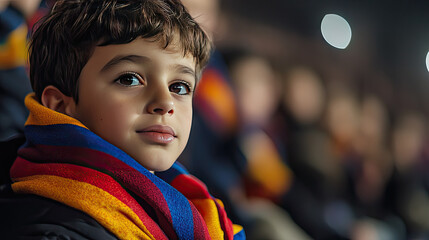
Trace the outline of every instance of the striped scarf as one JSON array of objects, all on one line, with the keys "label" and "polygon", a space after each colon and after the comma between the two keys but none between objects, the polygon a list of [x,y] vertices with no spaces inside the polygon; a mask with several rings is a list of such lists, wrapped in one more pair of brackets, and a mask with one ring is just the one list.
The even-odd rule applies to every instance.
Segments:
[{"label": "striped scarf", "polygon": [[232,224],[228,218],[221,202],[210,195],[204,184],[194,177],[187,173],[185,169],[176,163],[168,171],[152,174],[124,152],[97,136],[77,120],[44,107],[35,98],[33,93],[26,97],[25,103],[30,112],[25,128],[26,143],[19,149],[17,158],[11,169],[12,187],[14,193],[33,194],[52,199],[87,213],[120,239],[245,239],[242,227]]}]

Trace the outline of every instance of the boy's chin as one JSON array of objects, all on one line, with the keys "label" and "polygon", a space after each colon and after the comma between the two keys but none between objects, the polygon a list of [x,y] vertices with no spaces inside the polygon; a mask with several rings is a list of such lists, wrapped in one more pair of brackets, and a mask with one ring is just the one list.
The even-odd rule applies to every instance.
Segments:
[{"label": "boy's chin", "polygon": [[161,163],[157,162],[153,163],[139,163],[148,170],[153,173],[154,172],[160,172],[165,171],[171,168],[175,161],[173,161],[166,163],[168,162]]},{"label": "boy's chin", "polygon": [[181,152],[176,151],[174,152],[170,149],[164,149],[152,148],[149,146],[144,146],[146,151],[135,151],[130,154],[128,154],[142,166],[148,170],[152,172],[160,172],[165,171],[171,168],[174,163],[175,163]]}]

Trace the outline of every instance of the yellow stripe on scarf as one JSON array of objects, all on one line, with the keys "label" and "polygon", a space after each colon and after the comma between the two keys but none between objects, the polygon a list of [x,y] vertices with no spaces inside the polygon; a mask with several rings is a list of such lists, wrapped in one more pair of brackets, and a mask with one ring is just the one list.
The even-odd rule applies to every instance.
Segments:
[{"label": "yellow stripe on scarf", "polygon": [[233,234],[235,235],[244,229],[243,228],[241,225],[240,225],[233,224]]},{"label": "yellow stripe on scarf", "polygon": [[210,235],[212,239],[224,239],[224,233],[221,227],[219,220],[219,216],[215,202],[211,199],[194,199],[196,200],[192,200],[192,202],[198,210],[202,216],[203,217],[208,229]]},{"label": "yellow stripe on scarf", "polygon": [[87,183],[61,177],[48,175],[37,175],[33,176],[15,179],[16,182],[11,185],[15,193],[34,194],[55,200],[84,212],[88,214],[107,229],[121,239],[154,239],[137,215],[127,206],[119,200],[105,191],[97,187]]},{"label": "yellow stripe on scarf", "polygon": [[[224,239],[224,233],[221,227],[219,220],[219,216],[216,205],[214,201],[210,199],[194,199],[196,200],[192,200],[192,202],[196,207],[201,214],[205,221],[210,235],[212,239]],[[243,227],[239,225],[233,224],[233,233],[234,235],[238,233],[243,230]],[[218,199],[214,199],[220,204],[223,208],[223,203]]]},{"label": "yellow stripe on scarf", "polygon": [[25,104],[30,111],[30,114],[25,125],[42,125],[65,124],[71,124],[79,126],[86,128],[82,123],[75,119],[71,117],[53,110],[46,107],[39,103],[36,99],[34,93],[31,93],[26,96],[25,100]]}]

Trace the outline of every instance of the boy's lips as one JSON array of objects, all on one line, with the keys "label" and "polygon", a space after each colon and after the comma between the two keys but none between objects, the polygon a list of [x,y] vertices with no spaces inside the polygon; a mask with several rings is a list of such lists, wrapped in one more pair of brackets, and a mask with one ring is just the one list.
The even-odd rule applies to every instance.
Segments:
[{"label": "boy's lips", "polygon": [[174,131],[171,127],[167,126],[159,125],[154,125],[148,127],[141,130],[136,131],[140,136],[154,143],[161,144],[166,144],[171,142],[177,137]]}]

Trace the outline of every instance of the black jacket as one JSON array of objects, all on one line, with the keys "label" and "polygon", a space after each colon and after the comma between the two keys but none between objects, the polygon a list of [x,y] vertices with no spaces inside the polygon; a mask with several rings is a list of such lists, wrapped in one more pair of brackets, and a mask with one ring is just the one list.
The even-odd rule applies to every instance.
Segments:
[{"label": "black jacket", "polygon": [[43,239],[50,240],[59,239],[63,240],[74,239],[102,239],[108,240],[117,238],[87,214],[75,209],[52,200],[34,195],[14,194],[11,188],[11,182],[9,174],[9,170],[13,163],[16,157],[17,150],[25,141],[25,137],[19,136],[4,142],[0,142],[0,235],[0,239],[22,239],[28,240]]}]

